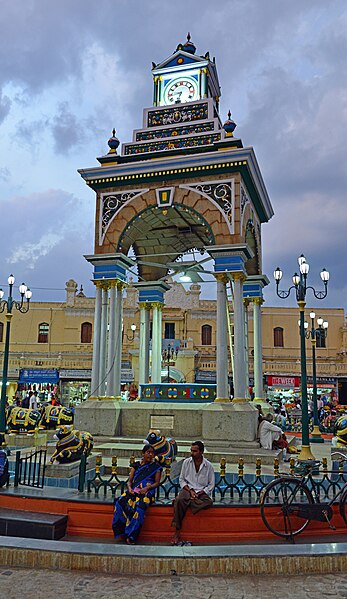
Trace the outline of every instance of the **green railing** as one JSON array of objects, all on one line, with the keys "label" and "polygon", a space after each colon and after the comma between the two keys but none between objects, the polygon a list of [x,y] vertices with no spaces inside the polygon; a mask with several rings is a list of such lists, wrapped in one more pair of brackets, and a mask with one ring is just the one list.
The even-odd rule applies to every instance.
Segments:
[{"label": "green railing", "polygon": [[[226,458],[221,458],[220,463],[220,469],[216,476],[216,480],[213,497],[216,503],[229,504],[257,504],[262,490],[272,479],[284,474],[279,471],[279,460],[275,457],[273,465],[273,474],[262,474],[262,468],[261,459],[257,457],[254,474],[245,474],[243,458],[238,461],[237,473],[226,473]],[[123,493],[129,477],[118,474],[117,457],[113,456],[110,474],[102,474],[102,456],[97,456],[95,476],[86,482],[87,492],[113,498]],[[336,471],[328,471],[327,458],[323,458],[321,471],[314,480],[319,499],[328,499],[340,488],[347,483],[347,474],[340,463]],[[156,503],[165,504],[171,504],[172,500],[176,497],[180,490],[178,478],[171,479],[171,461],[166,459],[160,484],[156,491]],[[290,458],[289,473],[295,475],[296,458]],[[81,480],[81,467],[79,490],[84,492],[85,470]],[[135,459],[132,455],[128,466],[131,467],[134,463]]]}]

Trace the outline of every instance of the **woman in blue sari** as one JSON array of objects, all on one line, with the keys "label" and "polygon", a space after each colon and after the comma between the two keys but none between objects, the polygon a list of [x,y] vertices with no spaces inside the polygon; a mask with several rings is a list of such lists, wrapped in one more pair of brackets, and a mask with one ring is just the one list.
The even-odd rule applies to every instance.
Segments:
[{"label": "woman in blue sari", "polygon": [[125,538],[127,543],[131,545],[135,544],[144,520],[146,509],[154,500],[155,490],[160,484],[161,473],[162,467],[155,455],[154,448],[150,445],[145,445],[142,451],[143,455],[141,462],[135,462],[130,471],[129,478],[127,482],[127,489],[115,502],[112,526],[116,543],[120,542]]}]

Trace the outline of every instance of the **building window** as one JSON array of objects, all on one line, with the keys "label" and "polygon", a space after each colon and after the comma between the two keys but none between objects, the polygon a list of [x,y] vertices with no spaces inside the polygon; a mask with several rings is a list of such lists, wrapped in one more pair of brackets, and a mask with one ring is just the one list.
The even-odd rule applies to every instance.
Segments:
[{"label": "building window", "polygon": [[165,322],[164,325],[164,338],[167,339],[175,339],[175,323]]},{"label": "building window", "polygon": [[38,343],[48,343],[49,325],[50,324],[45,323],[41,323],[39,324],[38,333]]},{"label": "building window", "polygon": [[284,347],[284,337],[283,333],[284,331],[282,327],[278,327],[274,328],[274,347]]},{"label": "building window", "polygon": [[3,323],[0,323],[0,342],[3,342],[3,331],[4,327]]},{"label": "building window", "polygon": [[203,325],[201,329],[201,344],[204,345],[211,345],[212,343],[212,326],[208,325]]},{"label": "building window", "polygon": [[81,343],[91,343],[92,341],[92,324],[88,322],[84,322],[81,326]]},{"label": "building window", "polygon": [[326,341],[325,332],[323,329],[322,331],[318,329],[316,332],[316,347],[319,348],[326,348]]}]

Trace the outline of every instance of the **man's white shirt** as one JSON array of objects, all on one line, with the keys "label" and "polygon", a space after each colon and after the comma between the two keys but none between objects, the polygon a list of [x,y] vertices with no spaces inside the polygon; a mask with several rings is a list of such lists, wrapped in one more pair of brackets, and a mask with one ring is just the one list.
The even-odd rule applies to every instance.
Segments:
[{"label": "man's white shirt", "polygon": [[184,459],[179,480],[179,484],[182,489],[187,485],[196,492],[203,491],[210,496],[215,484],[215,478],[213,466],[209,461],[204,458],[197,473],[194,461],[192,457]]}]

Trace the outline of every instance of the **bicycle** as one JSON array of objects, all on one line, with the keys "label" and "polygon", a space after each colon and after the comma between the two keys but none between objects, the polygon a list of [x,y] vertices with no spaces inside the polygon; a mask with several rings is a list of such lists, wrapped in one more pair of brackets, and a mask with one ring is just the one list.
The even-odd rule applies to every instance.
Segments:
[{"label": "bicycle", "polygon": [[[333,516],[333,505],[339,497],[339,511],[347,527],[347,482],[336,492],[331,500],[321,502],[319,496],[319,485],[314,480],[313,476],[321,464],[319,460],[304,460],[297,463],[296,469],[301,473],[297,476],[284,474],[271,482],[261,491],[260,500],[261,517],[266,527],[274,534],[293,542],[295,537],[305,530],[311,520],[325,522],[333,531],[337,528],[330,523]],[[342,462],[347,462],[346,456],[339,452],[333,452],[332,458],[336,456]],[[328,474],[333,472],[324,471]]]}]

